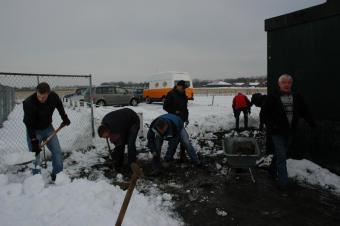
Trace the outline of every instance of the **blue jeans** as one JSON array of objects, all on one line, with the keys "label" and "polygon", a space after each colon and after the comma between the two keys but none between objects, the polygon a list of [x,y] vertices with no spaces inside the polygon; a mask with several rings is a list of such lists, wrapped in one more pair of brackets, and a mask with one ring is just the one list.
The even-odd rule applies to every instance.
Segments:
[{"label": "blue jeans", "polygon": [[169,146],[165,156],[165,160],[168,161],[174,160],[173,159],[173,157],[176,151],[178,144],[181,143],[185,148],[191,160],[194,164],[198,164],[200,162],[196,153],[196,151],[192,145],[190,141],[190,138],[185,128],[183,128],[180,133],[180,136],[176,137],[169,141]]},{"label": "blue jeans", "polygon": [[[58,137],[55,135],[47,144],[48,149],[51,151],[52,155],[52,167],[53,165],[52,175],[54,176],[63,170],[63,162],[60,144],[59,143]],[[36,136],[41,144],[42,140],[46,140],[50,134],[51,135],[54,131],[54,129],[51,125],[47,128],[42,130],[35,130]],[[38,166],[38,171],[35,167],[31,170],[33,174],[40,173],[41,156],[40,152],[36,157],[36,158],[33,162],[34,166]],[[32,150],[31,140],[27,133],[27,140],[29,151],[33,151]]]},{"label": "blue jeans", "polygon": [[270,173],[274,176],[278,175],[278,181],[280,186],[286,186],[288,182],[288,176],[286,162],[287,155],[289,147],[291,143],[291,137],[287,136],[277,135],[271,135],[272,139],[274,148],[274,153],[272,162],[270,168]]},{"label": "blue jeans", "polygon": [[[152,164],[152,168],[155,170],[160,169],[161,165],[160,160],[161,151],[163,144],[163,138],[156,136],[153,142],[154,142],[154,146],[155,150],[151,150],[151,151],[156,153],[152,153],[153,155]],[[169,144],[168,149],[170,148],[170,142]]]}]

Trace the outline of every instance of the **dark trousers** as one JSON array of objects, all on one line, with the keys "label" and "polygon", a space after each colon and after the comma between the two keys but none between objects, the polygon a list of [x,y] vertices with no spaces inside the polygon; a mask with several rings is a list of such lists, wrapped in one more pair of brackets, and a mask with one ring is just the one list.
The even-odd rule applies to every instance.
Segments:
[{"label": "dark trousers", "polygon": [[182,160],[186,159],[186,152],[185,154],[186,149],[185,144],[184,145],[181,141],[180,146],[180,159]]},{"label": "dark trousers", "polygon": [[127,137],[126,141],[116,145],[113,152],[112,153],[112,158],[116,166],[122,166],[124,162],[124,157],[125,145],[129,146],[128,147],[128,163],[129,165],[134,162],[136,161],[136,157],[137,153],[136,148],[136,141],[139,129],[140,129],[140,123],[138,122],[131,127],[130,128]]},{"label": "dark trousers", "polygon": [[241,112],[243,112],[244,118],[244,127],[247,128],[248,128],[248,111],[249,113],[248,109],[236,109],[234,110],[234,114],[236,121],[236,128],[238,131],[239,127],[239,121]]},{"label": "dark trousers", "polygon": [[271,175],[275,177],[277,176],[278,178],[279,185],[284,186],[286,186],[288,182],[288,176],[286,162],[287,154],[291,145],[292,140],[291,136],[273,135],[271,135],[272,140],[274,149],[274,153],[272,161],[270,167],[270,171]]}]

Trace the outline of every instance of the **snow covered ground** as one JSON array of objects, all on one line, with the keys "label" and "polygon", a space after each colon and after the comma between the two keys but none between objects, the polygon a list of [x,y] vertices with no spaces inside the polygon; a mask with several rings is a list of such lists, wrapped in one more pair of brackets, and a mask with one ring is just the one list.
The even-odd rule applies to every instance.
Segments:
[{"label": "snow covered ground", "polygon": [[335,192],[340,194],[340,177],[337,175],[330,172],[329,170],[325,169],[310,161],[305,159],[301,160],[297,160],[289,159],[287,162],[287,168],[289,177],[294,178],[297,180],[308,184],[317,185]]},{"label": "snow covered ground", "polygon": [[[43,170],[42,176],[31,176],[28,168],[23,172],[11,171],[10,163],[11,157],[4,157],[12,155],[20,156],[27,152],[24,126],[22,122],[22,106],[18,104],[0,131],[0,198],[0,213],[1,225],[113,225],[125,194],[119,187],[112,186],[103,173],[95,170],[91,166],[104,162],[103,156],[108,154],[105,140],[97,137],[92,139],[91,134],[88,109],[72,109],[67,108],[67,112],[72,122],[71,126],[62,130],[58,136],[64,151],[70,153],[64,163],[65,169],[63,174],[58,176],[56,185],[50,185],[46,183],[51,166],[50,161],[47,170]],[[189,103],[190,123],[187,129],[193,140],[194,145],[201,154],[212,154],[199,148],[198,139],[211,138],[214,132],[230,129],[234,127],[234,119],[231,107],[232,96],[215,96],[213,107],[211,96],[196,96],[194,101]],[[181,220],[172,210],[171,196],[167,194],[161,194],[156,187],[147,195],[135,191],[123,225],[182,225]],[[303,182],[318,185],[336,192],[340,192],[340,177],[306,160],[288,160],[289,176]],[[155,118],[164,113],[162,105],[156,103],[149,105],[143,103],[136,107],[131,107],[134,111],[143,113],[144,125],[144,135],[147,131],[147,126]],[[103,116],[111,111],[120,108],[106,107],[95,108],[95,125],[98,126]],[[258,117],[259,109],[253,108],[249,122],[250,126],[258,126]],[[76,179],[70,180],[70,178],[80,178],[83,172],[90,174],[89,179]],[[57,112],[54,116],[55,127],[61,123]],[[150,159],[150,154],[139,154],[139,158]],[[21,138],[12,143],[8,142],[14,135]],[[136,146],[144,146],[146,141],[139,141]],[[95,145],[95,148],[81,149],[82,147]],[[223,150],[214,150],[219,153]]]},{"label": "snow covered ground", "polygon": [[[116,219],[126,193],[117,186],[113,186],[104,181],[91,181],[83,179],[78,179],[71,181],[67,175],[61,173],[58,177],[55,186],[46,186],[42,175],[28,176],[23,183],[8,183],[8,179],[6,175],[0,175],[0,201],[1,205],[0,214],[2,226],[10,226],[14,225],[19,226],[29,225],[44,226],[42,225],[57,226],[61,225],[68,226],[73,226],[114,225]],[[123,225],[157,225],[174,226],[181,225],[181,222],[174,217],[169,216],[169,213],[161,206],[163,201],[161,197],[157,199],[151,199],[135,191],[130,203],[130,207],[127,211]]]}]

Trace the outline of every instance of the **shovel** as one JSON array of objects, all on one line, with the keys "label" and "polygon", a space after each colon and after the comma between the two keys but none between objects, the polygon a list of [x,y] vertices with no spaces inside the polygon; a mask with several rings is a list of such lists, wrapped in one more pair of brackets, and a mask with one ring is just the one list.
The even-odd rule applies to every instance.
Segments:
[{"label": "shovel", "polygon": [[[60,125],[50,136],[39,145],[41,149],[44,148],[45,144],[46,146],[48,142],[61,130],[64,126],[65,125]],[[18,166],[21,165],[25,165],[30,163],[35,159],[31,159],[33,160],[28,161],[15,164],[13,164]],[[44,151],[44,158],[45,156],[45,149]],[[35,155],[36,157],[39,153]],[[46,162],[46,157],[45,160]],[[36,164],[35,167],[36,169]]]},{"label": "shovel", "polygon": [[143,175],[143,171],[136,163],[132,163],[131,166],[132,172],[133,172],[131,180],[125,197],[119,213],[115,226],[121,226],[122,223],[127,209],[133,192],[136,185],[137,180]]}]

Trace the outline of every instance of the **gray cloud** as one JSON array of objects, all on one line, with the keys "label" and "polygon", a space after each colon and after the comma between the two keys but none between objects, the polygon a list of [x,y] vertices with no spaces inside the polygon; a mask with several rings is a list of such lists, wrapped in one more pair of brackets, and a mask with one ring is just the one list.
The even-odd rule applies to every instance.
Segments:
[{"label": "gray cloud", "polygon": [[246,75],[266,75],[266,34],[264,30],[264,19],[325,2],[321,0],[256,0],[215,0],[211,1],[193,0],[97,1],[69,1],[65,0],[59,1],[1,1],[0,6],[0,71],[24,72],[78,73],[95,74],[95,82],[126,80],[143,81],[148,75],[158,71],[173,70],[186,71],[196,78],[213,78]]}]

